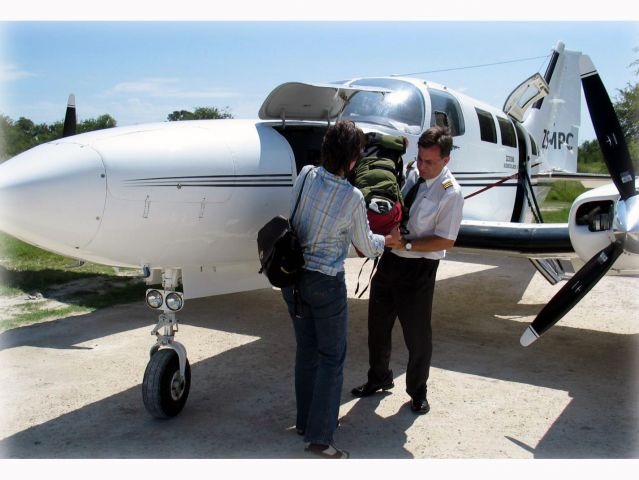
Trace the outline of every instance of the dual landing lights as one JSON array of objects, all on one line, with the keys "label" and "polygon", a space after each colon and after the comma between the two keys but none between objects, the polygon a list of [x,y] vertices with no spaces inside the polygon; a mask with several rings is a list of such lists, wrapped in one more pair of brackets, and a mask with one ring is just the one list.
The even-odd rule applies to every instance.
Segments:
[{"label": "dual landing lights", "polygon": [[191,376],[190,365],[188,361],[185,347],[174,339],[178,326],[176,312],[182,309],[184,302],[182,294],[175,291],[179,281],[180,269],[167,269],[162,272],[162,282],[163,290],[152,289],[147,290],[146,299],[147,305],[154,309],[161,309],[158,322],[151,334],[156,336],[157,340],[150,351],[150,359],[144,374],[142,388],[143,403],[150,414],[157,418],[167,418],[175,416],[182,410],[187,400],[190,388]]}]

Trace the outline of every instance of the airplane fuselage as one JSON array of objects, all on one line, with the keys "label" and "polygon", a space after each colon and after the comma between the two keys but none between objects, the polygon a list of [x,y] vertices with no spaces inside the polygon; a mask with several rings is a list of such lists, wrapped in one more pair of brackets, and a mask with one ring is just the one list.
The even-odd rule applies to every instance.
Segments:
[{"label": "airplane fuselage", "polygon": [[[256,238],[260,226],[277,214],[288,216],[291,189],[297,174],[304,164],[317,163],[326,121],[277,120],[208,120],[158,123],[109,129],[72,136],[36,147],[1,165],[2,229],[19,238],[59,254],[101,264],[129,267],[147,267],[158,272],[167,268],[182,269],[187,296],[200,296],[267,286],[263,277],[257,275]],[[543,157],[532,136],[498,109],[441,86],[412,79],[377,79],[378,83],[390,82],[403,93],[399,103],[391,98],[389,117],[381,121],[362,115],[363,108],[346,108],[344,117],[356,121],[363,130],[405,135],[409,142],[404,164],[416,158],[418,135],[432,124],[444,123],[453,129],[454,143],[450,167],[466,195],[493,186],[464,202],[465,221],[524,222],[529,209],[520,172],[530,175]],[[364,78],[363,84],[376,82]]]}]

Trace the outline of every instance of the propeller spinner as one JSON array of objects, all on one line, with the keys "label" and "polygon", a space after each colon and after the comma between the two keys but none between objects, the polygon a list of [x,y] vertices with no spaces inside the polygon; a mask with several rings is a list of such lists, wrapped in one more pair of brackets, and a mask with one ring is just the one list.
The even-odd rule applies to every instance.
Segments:
[{"label": "propeller spinner", "polygon": [[588,56],[581,55],[580,66],[583,90],[596,134],[609,173],[620,195],[620,199],[615,206],[615,217],[612,230],[611,243],[596,254],[569,280],[541,311],[522,335],[520,342],[523,346],[528,346],[554,325],[584,297],[608,271],[622,253],[639,254],[639,209],[634,170],[626,142],[613,106],[598,73]]}]

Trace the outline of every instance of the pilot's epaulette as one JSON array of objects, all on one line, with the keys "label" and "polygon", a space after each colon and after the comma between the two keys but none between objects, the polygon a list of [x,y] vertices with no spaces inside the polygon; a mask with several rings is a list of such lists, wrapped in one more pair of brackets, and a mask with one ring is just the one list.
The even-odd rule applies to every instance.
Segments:
[{"label": "pilot's epaulette", "polygon": [[447,179],[442,182],[443,189],[447,189],[453,186],[452,180],[448,179]]}]

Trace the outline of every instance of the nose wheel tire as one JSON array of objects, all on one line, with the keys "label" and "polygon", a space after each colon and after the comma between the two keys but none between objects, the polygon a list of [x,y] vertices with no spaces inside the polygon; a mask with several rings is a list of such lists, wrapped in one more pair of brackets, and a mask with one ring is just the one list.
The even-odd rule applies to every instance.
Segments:
[{"label": "nose wheel tire", "polygon": [[191,374],[190,365],[187,359],[184,378],[181,378],[179,367],[179,359],[177,353],[171,349],[162,349],[153,354],[146,368],[143,379],[142,392],[143,402],[148,412],[156,418],[167,418],[176,416],[183,408],[187,400],[190,388]]}]

